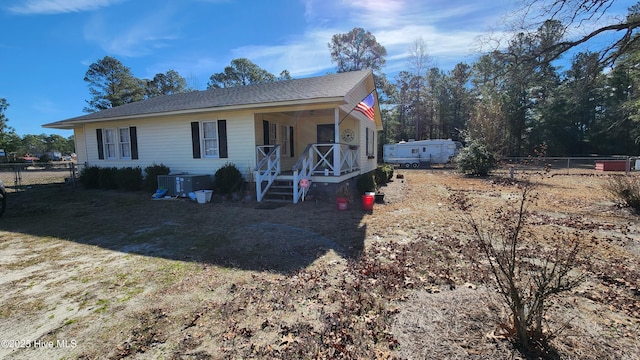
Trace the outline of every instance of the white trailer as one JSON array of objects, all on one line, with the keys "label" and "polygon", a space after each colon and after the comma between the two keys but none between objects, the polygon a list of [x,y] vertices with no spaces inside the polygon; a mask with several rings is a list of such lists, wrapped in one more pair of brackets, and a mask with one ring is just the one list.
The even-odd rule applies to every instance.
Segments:
[{"label": "white trailer", "polygon": [[423,164],[446,164],[458,153],[462,143],[447,139],[438,139],[436,140],[423,140],[417,141],[409,140],[408,142],[402,141],[396,144],[387,144],[383,146],[383,159],[385,163],[396,164],[407,168],[412,167],[416,168]]}]

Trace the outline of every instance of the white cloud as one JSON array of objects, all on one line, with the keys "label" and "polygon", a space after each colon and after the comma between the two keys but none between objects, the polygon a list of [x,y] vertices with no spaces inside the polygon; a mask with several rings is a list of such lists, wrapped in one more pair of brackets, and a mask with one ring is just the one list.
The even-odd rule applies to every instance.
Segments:
[{"label": "white cloud", "polygon": [[23,4],[10,7],[9,11],[20,14],[52,14],[76,12],[90,11],[109,6],[124,1],[122,0],[28,0]]},{"label": "white cloud", "polygon": [[495,0],[490,4],[483,2],[452,2],[448,0],[431,0],[427,2],[420,2],[404,0],[372,0],[357,2],[346,0],[304,0],[305,8],[305,18],[308,23],[308,36],[318,31],[325,33],[324,25],[329,24],[336,30],[325,36],[320,48],[328,57],[327,43],[333,34],[347,32],[356,27],[362,27],[371,32],[379,43],[387,49],[387,65],[383,68],[383,72],[394,72],[405,67],[408,60],[410,46],[420,37],[424,40],[428,47],[428,55],[446,71],[460,61],[469,60],[480,50],[480,38],[489,33],[491,27],[498,27],[503,23],[501,19],[506,15],[508,0]]},{"label": "white cloud", "polygon": [[277,75],[283,70],[288,70],[294,77],[311,75],[323,71],[331,70],[332,66],[330,59],[329,51],[327,44],[332,35],[337,31],[323,30],[316,30],[303,34],[300,38],[292,40],[286,43],[272,46],[254,45],[239,47],[232,50],[232,58],[244,57],[250,59],[260,66]]},{"label": "white cloud", "polygon": [[[244,44],[223,52],[210,53],[206,48],[181,53],[178,58],[167,59],[146,70],[150,75],[172,68],[184,76],[208,79],[211,74],[219,72],[235,58],[247,58],[275,75],[286,69],[296,78],[336,71],[335,64],[331,62],[329,50],[327,45],[334,34],[345,33],[356,27],[362,27],[372,32],[380,43],[388,49],[387,64],[382,70],[390,75],[407,67],[410,47],[419,37],[427,43],[428,55],[433,59],[433,65],[447,71],[460,61],[473,62],[477,56],[479,37],[487,33],[488,26],[497,24],[505,12],[497,11],[506,0],[495,0],[495,5],[482,13],[478,4],[465,2],[460,5],[452,6],[448,4],[449,0],[432,0],[425,5],[403,0],[372,0],[356,4],[349,0],[302,0],[305,7],[306,28],[299,34],[281,42]],[[141,39],[142,31],[135,32],[135,26],[121,31],[120,37],[111,37],[109,42],[123,54],[127,48],[133,52],[143,51],[146,46],[144,42],[132,40]],[[125,42],[126,35],[132,39]]]},{"label": "white cloud", "polygon": [[96,43],[110,55],[128,57],[138,57],[150,54],[160,48],[170,46],[173,41],[180,38],[176,30],[176,24],[172,19],[173,12],[169,7],[149,14],[142,18],[137,18],[130,24],[117,21],[111,18],[107,18],[102,14],[96,14],[85,24],[84,33],[85,39]]}]

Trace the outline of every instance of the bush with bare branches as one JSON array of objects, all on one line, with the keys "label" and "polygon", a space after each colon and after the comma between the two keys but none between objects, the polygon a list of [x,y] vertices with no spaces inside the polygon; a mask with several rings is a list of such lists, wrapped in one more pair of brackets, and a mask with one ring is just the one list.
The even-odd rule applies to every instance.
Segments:
[{"label": "bush with bare branches", "polygon": [[551,350],[548,342],[555,334],[543,324],[549,300],[553,296],[575,288],[585,277],[573,271],[578,265],[577,257],[580,247],[577,237],[568,235],[557,231],[542,239],[537,238],[528,220],[531,214],[527,207],[537,198],[532,191],[533,185],[527,183],[522,186],[519,196],[508,206],[499,207],[492,215],[485,215],[487,219],[478,219],[473,212],[473,205],[470,199],[460,192],[451,195],[453,203],[462,213],[463,221],[470,231],[473,240],[489,269],[498,291],[510,312],[509,323],[501,325],[505,335],[514,341],[517,346],[526,353],[546,353]]},{"label": "bush with bare branches", "polygon": [[612,176],[603,188],[610,194],[618,205],[632,209],[635,213],[640,214],[640,177],[634,176]]}]

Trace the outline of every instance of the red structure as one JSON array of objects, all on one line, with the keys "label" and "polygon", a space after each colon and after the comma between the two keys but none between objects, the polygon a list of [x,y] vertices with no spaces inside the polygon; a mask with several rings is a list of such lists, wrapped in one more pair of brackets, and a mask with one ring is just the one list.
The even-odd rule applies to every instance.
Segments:
[{"label": "red structure", "polygon": [[607,160],[605,161],[596,161],[595,168],[596,171],[626,171],[627,164],[627,160]]}]

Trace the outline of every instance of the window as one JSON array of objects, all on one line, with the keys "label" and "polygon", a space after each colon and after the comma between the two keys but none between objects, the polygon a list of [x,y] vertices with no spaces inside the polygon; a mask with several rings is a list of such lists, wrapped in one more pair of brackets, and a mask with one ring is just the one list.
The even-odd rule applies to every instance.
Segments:
[{"label": "window", "polygon": [[370,158],[374,156],[375,142],[374,144],[375,138],[374,140],[375,131],[372,130],[368,128],[366,128],[366,155]]},{"label": "window", "polygon": [[98,159],[103,160],[105,159],[112,160],[118,159],[118,152],[120,159],[134,160],[138,160],[137,128],[133,126],[129,127],[119,128],[117,130],[112,128],[108,129],[104,129],[100,128],[96,129],[96,135],[98,155]]},{"label": "window", "polygon": [[204,157],[219,157],[218,140],[218,136],[217,125],[216,121],[211,121],[207,122],[202,122],[202,137],[204,152]]},{"label": "window", "polygon": [[119,128],[118,131],[119,138],[119,142],[120,158],[125,159],[131,159],[131,148],[130,133],[129,128]]},{"label": "window", "polygon": [[269,125],[269,145],[276,145],[277,143],[277,124],[275,123],[270,122]]},{"label": "window", "polygon": [[289,139],[289,126],[282,125],[281,128],[280,144],[281,148],[281,155],[288,155],[289,153],[289,144],[290,146]]},{"label": "window", "polygon": [[227,139],[227,131],[226,120],[219,120],[215,121],[190,122],[191,130],[193,158],[195,159],[204,158],[228,158]]},{"label": "window", "polygon": [[103,145],[104,149],[104,154],[106,159],[116,159],[117,157],[116,153],[115,136],[115,129],[104,129],[104,135],[103,139],[104,141]]}]

